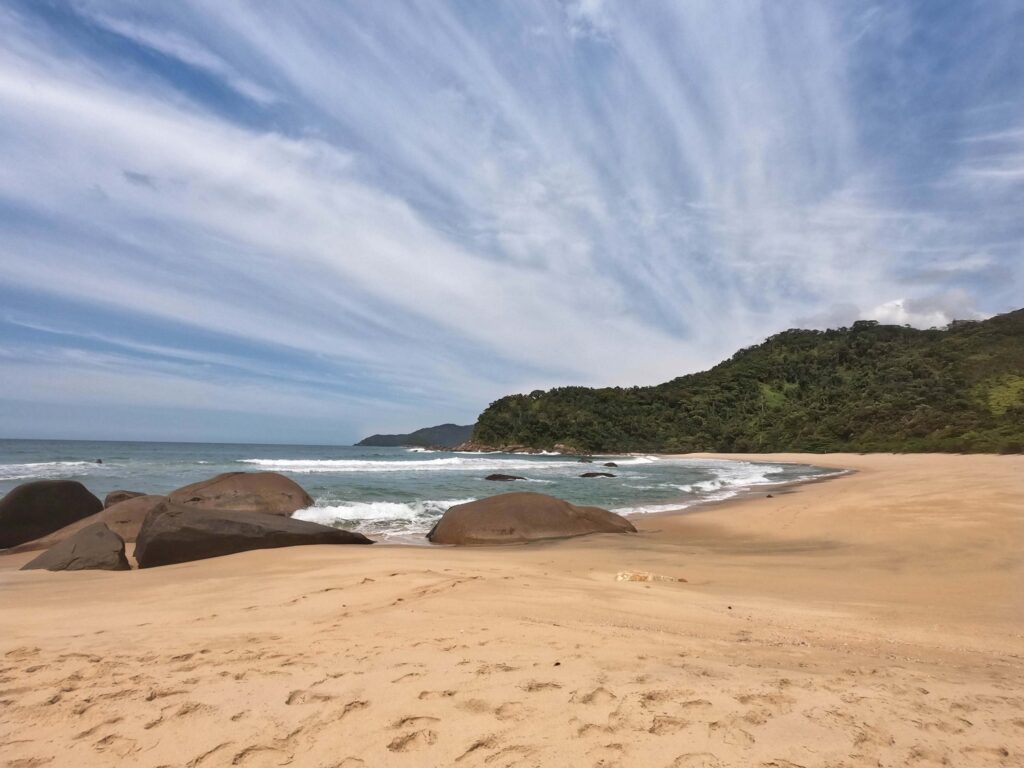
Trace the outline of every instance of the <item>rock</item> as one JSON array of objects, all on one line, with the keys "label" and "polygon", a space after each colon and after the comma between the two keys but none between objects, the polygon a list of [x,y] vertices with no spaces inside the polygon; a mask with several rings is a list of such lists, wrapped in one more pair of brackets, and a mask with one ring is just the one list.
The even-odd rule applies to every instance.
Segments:
[{"label": "rock", "polygon": [[77,481],[57,480],[43,480],[25,483],[14,488],[0,500],[0,548],[12,547],[48,534],[76,521],[98,512],[103,508],[102,502]]},{"label": "rock", "polygon": [[490,481],[506,481],[525,480],[526,478],[518,476],[496,473],[487,475],[484,479]]},{"label": "rock", "polygon": [[112,505],[96,514],[75,522],[43,537],[22,544],[11,549],[11,552],[17,552],[47,549],[76,534],[87,526],[97,523],[103,523],[127,542],[134,542],[148,512],[167,498],[156,495],[140,495]]},{"label": "rock", "polygon": [[361,534],[277,515],[229,510],[197,508],[164,501],[148,513],[139,533],[134,553],[141,569],[214,557],[252,550],[316,544],[369,544],[374,543]]},{"label": "rock", "polygon": [[603,464],[603,466],[613,468],[617,468],[618,464],[614,462],[607,462]]},{"label": "rock", "polygon": [[296,511],[313,505],[314,501],[298,484],[286,477],[274,472],[229,472],[178,489],[169,494],[168,500],[173,504],[209,509],[289,516]]},{"label": "rock", "polygon": [[122,538],[100,521],[86,526],[73,535],[44,552],[21,568],[21,570],[44,569],[52,571],[76,570],[131,570],[125,552],[125,544]]},{"label": "rock", "polygon": [[611,477],[617,477],[614,474],[605,472],[587,472],[580,475],[581,478]]},{"label": "rock", "polygon": [[646,572],[622,571],[616,575],[616,581],[641,582],[678,582],[687,583],[686,578],[668,576]]},{"label": "rock", "polygon": [[440,544],[473,545],[516,543],[597,533],[614,533],[635,532],[633,525],[625,518],[598,507],[581,507],[548,495],[528,492],[502,494],[449,508],[427,536],[430,541]]},{"label": "rock", "polygon": [[104,508],[108,508],[116,504],[129,499],[146,495],[145,493],[123,490],[116,490],[107,494],[104,500]]},{"label": "rock", "polygon": [[594,462],[590,459],[586,458],[579,458],[577,463],[584,463],[589,464]]}]

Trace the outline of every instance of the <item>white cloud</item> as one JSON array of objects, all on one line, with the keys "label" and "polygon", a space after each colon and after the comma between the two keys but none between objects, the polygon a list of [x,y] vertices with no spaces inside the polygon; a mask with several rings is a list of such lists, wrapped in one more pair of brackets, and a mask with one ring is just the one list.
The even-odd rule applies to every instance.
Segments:
[{"label": "white cloud", "polygon": [[[494,18],[462,15],[454,4],[256,4],[227,1],[144,6],[102,1],[78,6],[90,22],[204,72],[271,109],[265,124],[223,113],[171,79],[86,54],[14,13],[0,11],[0,31],[11,44],[0,51],[0,196],[46,225],[8,226],[0,243],[0,286],[176,326],[181,337],[173,344],[86,329],[78,341],[116,341],[125,354],[159,352],[189,365],[234,364],[239,379],[259,368],[259,355],[284,350],[336,371],[340,385],[379,386],[422,409],[475,408],[506,392],[567,383],[653,383],[705,365],[801,319],[840,319],[867,307],[872,317],[928,325],[1003,308],[1021,285],[1019,240],[1002,185],[982,184],[978,171],[1013,168],[1015,133],[985,129],[920,195],[865,144],[851,71],[859,45],[892,26],[861,18],[851,34],[835,9],[815,4],[757,9],[741,4],[527,3],[489,8]],[[179,353],[200,329],[257,347],[250,360],[203,350],[190,360]],[[298,371],[266,391],[302,399],[309,377]]]}]

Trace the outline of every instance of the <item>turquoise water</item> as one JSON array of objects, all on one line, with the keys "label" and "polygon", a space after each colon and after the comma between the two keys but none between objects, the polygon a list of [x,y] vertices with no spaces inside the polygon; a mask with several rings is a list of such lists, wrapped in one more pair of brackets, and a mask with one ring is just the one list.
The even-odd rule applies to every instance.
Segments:
[{"label": "turquoise water", "polygon": [[[425,533],[449,505],[513,490],[530,490],[558,496],[574,503],[601,506],[624,514],[664,511],[727,498],[749,488],[820,476],[834,472],[814,466],[700,459],[673,459],[651,456],[606,456],[585,464],[570,456],[433,452],[420,449],[227,444],[0,440],[0,493],[33,479],[75,479],[101,498],[112,489],[123,489],[161,494],[222,472],[272,470],[293,478],[315,498],[316,506],[296,513],[296,517],[358,530],[370,535],[407,537]],[[490,472],[519,475],[528,479],[511,483],[483,480]],[[585,471],[606,471],[617,475],[612,478],[579,478]],[[612,469],[601,465],[607,460],[620,465]]]}]

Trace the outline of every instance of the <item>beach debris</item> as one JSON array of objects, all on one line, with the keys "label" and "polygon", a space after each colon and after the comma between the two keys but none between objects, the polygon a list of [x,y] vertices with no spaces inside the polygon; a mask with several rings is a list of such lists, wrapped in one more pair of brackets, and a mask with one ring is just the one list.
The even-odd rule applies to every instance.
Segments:
[{"label": "beach debris", "polygon": [[625,582],[676,582],[687,583],[687,579],[680,577],[675,577],[648,572],[636,571],[619,571],[616,576],[616,581]]}]

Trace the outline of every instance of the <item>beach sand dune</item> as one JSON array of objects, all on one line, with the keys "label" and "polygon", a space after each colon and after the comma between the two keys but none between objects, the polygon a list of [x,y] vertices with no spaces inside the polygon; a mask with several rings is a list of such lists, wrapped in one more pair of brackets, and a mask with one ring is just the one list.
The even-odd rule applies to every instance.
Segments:
[{"label": "beach sand dune", "polygon": [[[680,515],[636,517],[639,532],[504,548],[308,547],[256,552],[131,573],[48,573],[15,570],[34,554],[0,556],[0,765],[12,766],[222,766],[655,766],[1022,766],[1024,758],[1024,458],[985,456],[836,456],[814,457],[814,463],[856,469],[856,474]],[[679,581],[618,581],[621,570],[685,578]],[[773,455],[771,461],[809,461],[806,456]]]}]

